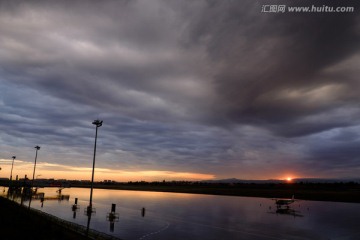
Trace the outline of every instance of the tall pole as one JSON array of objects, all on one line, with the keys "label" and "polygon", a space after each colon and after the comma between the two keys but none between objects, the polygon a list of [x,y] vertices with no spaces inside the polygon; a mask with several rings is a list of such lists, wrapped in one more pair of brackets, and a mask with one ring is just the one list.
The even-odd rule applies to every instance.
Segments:
[{"label": "tall pole", "polygon": [[14,162],[14,160],[16,157],[17,156],[12,156],[12,160],[13,158],[12,163],[12,164],[10,176],[10,183],[12,180],[12,174]]},{"label": "tall pole", "polygon": [[32,183],[31,187],[33,187],[34,183],[34,181],[36,166],[37,158],[38,150],[40,150],[40,148],[41,147],[37,146],[34,148],[36,149],[36,153],[34,167],[33,172]]},{"label": "tall pole", "polygon": [[91,216],[92,210],[92,205],[93,187],[94,179],[95,161],[96,153],[97,139],[98,127],[101,127],[103,122],[104,121],[97,120],[95,120],[91,123],[95,125],[96,125],[95,143],[94,146],[93,162],[92,175],[91,185],[90,198],[90,202],[87,210],[88,214],[90,214]]}]

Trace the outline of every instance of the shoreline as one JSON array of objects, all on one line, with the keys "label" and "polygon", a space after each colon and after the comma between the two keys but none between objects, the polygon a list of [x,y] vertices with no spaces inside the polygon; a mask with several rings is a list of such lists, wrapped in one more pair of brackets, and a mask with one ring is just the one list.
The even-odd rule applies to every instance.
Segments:
[{"label": "shoreline", "polygon": [[[178,193],[199,194],[228,196],[251,197],[269,198],[273,199],[280,198],[290,198],[294,195],[295,199],[317,201],[343,202],[354,203],[360,203],[360,184],[351,182],[345,183],[237,183],[233,184],[225,183],[211,183],[189,182],[146,182],[112,183],[94,182],[94,189],[122,190],[139,191],[167,192]],[[40,187],[68,187],[89,188],[92,186],[88,183],[72,182],[69,184],[56,186],[50,185],[43,185]]]},{"label": "shoreline", "polygon": [[[96,184],[94,185],[94,189],[122,190],[141,191],[166,192],[179,193],[199,194],[228,196],[250,197],[273,198],[290,198],[294,195],[296,199],[302,200],[319,201],[343,202],[354,203],[360,203],[360,187],[358,184],[354,185],[342,184],[308,184],[304,185],[298,184],[247,184],[225,185],[210,184],[208,185],[164,185],[142,184],[118,184],[114,185]],[[91,186],[73,184],[70,187],[89,188]]]}]

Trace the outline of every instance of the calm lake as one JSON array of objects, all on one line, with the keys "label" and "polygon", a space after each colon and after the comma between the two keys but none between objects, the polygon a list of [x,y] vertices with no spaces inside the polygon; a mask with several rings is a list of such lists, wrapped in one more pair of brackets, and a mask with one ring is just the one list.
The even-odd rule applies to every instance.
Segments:
[{"label": "calm lake", "polygon": [[[150,192],[94,189],[93,206],[96,210],[90,221],[90,228],[126,240],[173,240],[177,239],[181,240],[206,239],[212,240],[263,239],[353,239],[360,240],[360,230],[359,226],[360,214],[360,204],[307,201],[298,201],[291,205],[291,210],[278,212],[273,200],[262,198],[201,195],[176,193]],[[70,199],[61,201],[55,200],[45,200],[42,207],[40,200],[32,200],[31,207],[56,216],[68,221],[87,226],[88,218],[84,212],[89,203],[90,189],[76,188],[67,188],[62,190],[62,194],[70,195]],[[113,225],[107,220],[107,216],[111,209],[111,204],[116,204],[116,212],[120,218]],[[56,196],[56,188],[41,188],[38,192],[44,192],[46,197]],[[79,210],[74,213],[71,208],[76,198],[78,198]],[[144,216],[141,208],[145,208]]]}]

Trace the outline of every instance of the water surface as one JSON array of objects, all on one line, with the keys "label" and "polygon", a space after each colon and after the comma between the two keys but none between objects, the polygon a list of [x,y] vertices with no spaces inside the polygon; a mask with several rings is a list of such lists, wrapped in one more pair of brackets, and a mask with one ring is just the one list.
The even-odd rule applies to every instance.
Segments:
[{"label": "water surface", "polygon": [[[273,200],[263,198],[220,196],[193,194],[151,192],[94,189],[93,202],[96,212],[90,218],[90,228],[127,240],[143,239],[150,240],[173,240],[177,239],[185,240],[202,239],[215,240],[224,239],[235,240],[240,239],[337,239],[360,239],[359,221],[360,217],[360,204],[306,201],[298,201],[293,204],[290,210],[277,211]],[[76,188],[67,188],[62,190],[62,194],[70,195],[69,201],[45,200],[43,206],[39,200],[32,200],[31,207],[81,225],[86,226],[89,219],[84,212],[89,203],[90,189]],[[118,221],[112,224],[106,219],[113,203],[116,204],[116,211],[119,217]],[[44,192],[47,197],[56,196],[56,188],[42,188],[39,192]],[[80,208],[77,212],[73,212],[71,207],[77,197]],[[144,217],[142,213],[142,208],[146,209]]]}]

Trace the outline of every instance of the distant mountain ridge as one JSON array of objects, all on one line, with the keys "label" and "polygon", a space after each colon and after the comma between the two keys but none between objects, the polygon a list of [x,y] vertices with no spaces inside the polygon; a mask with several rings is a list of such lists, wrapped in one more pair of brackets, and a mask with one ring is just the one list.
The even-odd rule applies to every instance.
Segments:
[{"label": "distant mountain ridge", "polygon": [[[353,182],[360,183],[360,178],[339,178],[335,179],[325,178],[296,178],[291,180],[291,182],[296,183],[304,182],[305,183],[332,183],[349,182]],[[227,178],[229,179],[204,180],[200,182],[211,183],[259,183],[257,184],[266,183],[285,183],[290,181],[284,180],[275,179],[261,180],[248,180],[233,178]]]}]

